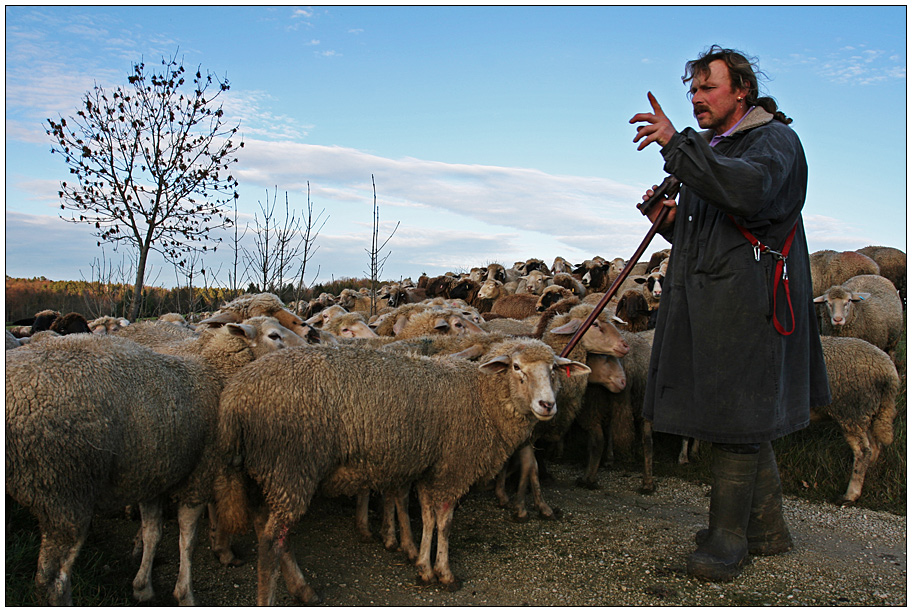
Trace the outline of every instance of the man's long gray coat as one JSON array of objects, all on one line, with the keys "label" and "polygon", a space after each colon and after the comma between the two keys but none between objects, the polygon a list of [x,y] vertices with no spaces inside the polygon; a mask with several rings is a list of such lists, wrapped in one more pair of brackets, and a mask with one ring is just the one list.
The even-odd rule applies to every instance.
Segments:
[{"label": "man's long gray coat", "polygon": [[[711,149],[706,134],[688,128],[676,134],[662,150],[666,171],[683,182],[671,236],[672,249],[659,308],[643,417],[653,421],[654,430],[723,443],[747,443],[773,440],[809,425],[809,407],[828,404],[830,395],[814,309],[807,245],[801,215],[807,184],[807,166],[801,143],[793,130],[759,107],[753,109],[734,133]],[[732,222],[729,213],[763,243],[780,252],[794,224],[798,225],[786,265],[796,326],[791,336],[780,335],[773,326],[773,281],[776,259],[764,253],[757,262],[752,246]],[[779,321],[789,330],[792,322],[781,286],[776,302]]]}]

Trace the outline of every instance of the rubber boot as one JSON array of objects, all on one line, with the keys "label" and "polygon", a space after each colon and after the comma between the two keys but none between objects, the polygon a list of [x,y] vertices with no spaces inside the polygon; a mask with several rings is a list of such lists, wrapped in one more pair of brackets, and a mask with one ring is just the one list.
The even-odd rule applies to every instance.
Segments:
[{"label": "rubber boot", "polygon": [[[750,518],[746,530],[749,554],[764,556],[784,553],[792,549],[793,543],[786,523],[782,513],[782,489],[776,459],[770,442],[761,443]],[[702,544],[710,534],[708,528],[698,531],[695,538],[698,545]]]},{"label": "rubber boot", "polygon": [[738,576],[748,556],[748,547],[746,533],[750,515],[758,462],[759,452],[731,452],[732,444],[726,448],[713,444],[713,481],[710,499],[709,524],[708,536],[687,559],[687,574],[706,580],[724,582],[732,580]]}]

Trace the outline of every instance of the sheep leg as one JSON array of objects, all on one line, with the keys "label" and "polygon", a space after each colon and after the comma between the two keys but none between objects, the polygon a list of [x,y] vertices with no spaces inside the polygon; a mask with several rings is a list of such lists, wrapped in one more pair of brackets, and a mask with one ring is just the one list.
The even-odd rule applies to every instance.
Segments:
[{"label": "sheep leg", "polygon": [[837,505],[846,506],[853,504],[860,496],[866,472],[871,463],[873,453],[870,442],[863,427],[850,425],[842,424],[844,437],[851,448],[854,456],[852,475],[844,496],[836,501]]},{"label": "sheep leg", "polygon": [[395,550],[399,545],[396,535],[396,526],[395,528],[397,500],[395,498],[397,494],[391,490],[383,493],[383,514],[380,534],[385,548],[388,550]]},{"label": "sheep leg", "polygon": [[531,487],[533,498],[533,505],[539,511],[540,518],[548,520],[554,520],[560,517],[561,511],[556,508],[552,509],[545,501],[542,494],[540,480],[540,474],[546,471],[541,469],[533,451],[530,445],[531,464],[529,472],[529,483]]},{"label": "sheep leg", "polygon": [[436,528],[436,522],[434,508],[431,501],[430,496],[424,487],[418,486],[417,489],[421,511],[422,519],[422,537],[418,557],[416,564],[419,574],[420,581],[427,584],[432,583],[436,580],[436,576],[431,565],[431,549]]},{"label": "sheep leg", "polygon": [[193,506],[186,506],[182,504],[178,509],[179,541],[180,560],[178,577],[173,594],[180,605],[195,605],[195,600],[192,590],[191,576],[192,556],[196,542],[198,522],[205,508],[204,503]]},{"label": "sheep leg", "polygon": [[143,535],[142,539],[143,547],[141,564],[133,583],[133,597],[140,602],[146,602],[154,598],[154,592],[151,577],[152,566],[157,547],[162,535],[162,503],[160,499],[139,503]]},{"label": "sheep leg", "polygon": [[278,573],[280,567],[288,593],[306,605],[320,603],[321,598],[307,582],[287,541],[289,525],[278,525],[274,516],[265,511],[260,511],[253,519],[258,538],[258,588],[257,605],[274,605]]},{"label": "sheep leg", "polygon": [[644,472],[641,487],[639,492],[642,494],[651,494],[655,492],[655,482],[653,472],[653,446],[652,423],[644,419],[643,426],[642,439],[644,459]]},{"label": "sheep leg", "polygon": [[437,550],[434,571],[440,582],[448,591],[455,591],[461,588],[461,583],[454,577],[449,564],[448,543],[452,525],[453,515],[456,503],[452,500],[443,503],[436,510],[437,536]]},{"label": "sheep leg", "polygon": [[400,548],[411,562],[418,558],[418,550],[415,544],[410,522],[408,504],[409,498],[410,484],[399,488],[395,498],[395,505],[398,517],[400,532]]},{"label": "sheep leg", "polygon": [[588,431],[587,450],[587,465],[583,476],[577,479],[576,484],[581,487],[593,490],[600,488],[597,475],[601,458],[604,451],[605,441],[604,430],[600,422],[595,422],[590,424]]},{"label": "sheep leg", "polygon": [[281,547],[279,537],[279,526],[275,518],[270,515],[264,522],[262,516],[258,516],[255,521],[258,538],[257,598],[257,606],[272,606],[275,602],[276,585],[278,576],[278,558],[281,552]]},{"label": "sheep leg", "polygon": [[357,529],[363,542],[370,542],[373,538],[369,525],[369,511],[370,489],[364,489],[357,494],[356,499],[356,515],[355,519]]},{"label": "sheep leg", "polygon": [[506,492],[506,481],[508,474],[508,467],[511,459],[508,459],[497,475],[495,481],[494,494],[500,507],[505,508],[509,506],[509,497]]},{"label": "sheep leg", "polygon": [[688,449],[690,438],[686,437],[682,437],[682,443],[677,462],[680,465],[684,465],[689,463]]},{"label": "sheep leg", "polygon": [[90,516],[68,529],[62,526],[58,522],[42,521],[41,528],[41,543],[35,580],[37,596],[39,605],[72,605],[72,594],[71,571],[74,562],[87,536],[90,523]]},{"label": "sheep leg", "polygon": [[536,467],[536,462],[531,444],[523,444],[515,453],[516,458],[518,459],[520,475],[514,503],[514,512],[512,518],[513,522],[527,522],[529,518],[525,503],[525,498],[532,472]]}]

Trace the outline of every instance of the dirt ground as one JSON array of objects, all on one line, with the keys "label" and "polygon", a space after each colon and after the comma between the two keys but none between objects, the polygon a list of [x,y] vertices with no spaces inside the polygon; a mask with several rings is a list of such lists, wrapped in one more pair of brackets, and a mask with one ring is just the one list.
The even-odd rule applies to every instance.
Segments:
[{"label": "dirt ground", "polygon": [[[451,542],[451,564],[463,588],[451,593],[435,585],[418,585],[416,571],[401,552],[386,551],[379,541],[361,542],[354,526],[354,503],[348,499],[319,499],[291,534],[298,560],[309,581],[329,606],[511,606],[720,605],[903,606],[907,605],[906,517],[855,508],[841,508],[787,497],[784,508],[796,545],[795,550],[773,557],[755,557],[734,583],[709,583],[689,578],[684,571],[686,555],[694,549],[693,534],[707,523],[708,487],[670,477],[658,478],[658,491],[650,497],[637,493],[641,475],[619,469],[601,472],[602,489],[591,491],[574,486],[580,468],[571,464],[552,465],[553,481],[544,488],[547,501],[563,511],[559,521],[535,519],[522,524],[509,521],[510,511],[498,507],[491,491],[470,491],[456,511]],[[251,606],[256,602],[256,545],[252,534],[235,539],[236,550],[246,563],[239,567],[220,567],[208,548],[208,524],[203,522],[194,561],[194,588],[198,606]],[[105,545],[123,552],[123,563],[109,571],[123,574],[127,591],[136,567],[129,552],[139,522],[109,517],[94,524],[92,540],[104,539]],[[175,605],[171,594],[177,574],[176,523],[168,521],[153,575],[157,596],[149,605]],[[280,581],[277,605],[296,605]],[[420,516],[413,500],[412,519],[416,535],[420,538]],[[379,527],[379,511],[373,505],[370,519],[375,532]]]}]

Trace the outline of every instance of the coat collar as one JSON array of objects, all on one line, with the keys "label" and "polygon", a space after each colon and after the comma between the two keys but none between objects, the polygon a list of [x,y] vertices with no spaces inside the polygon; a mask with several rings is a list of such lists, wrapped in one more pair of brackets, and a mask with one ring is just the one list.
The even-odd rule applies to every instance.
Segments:
[{"label": "coat collar", "polygon": [[[773,120],[774,116],[759,106],[754,106],[747,114],[735,130],[729,137],[733,136],[737,134],[766,124]],[[714,137],[714,130],[706,130],[699,133],[708,143]]]}]

